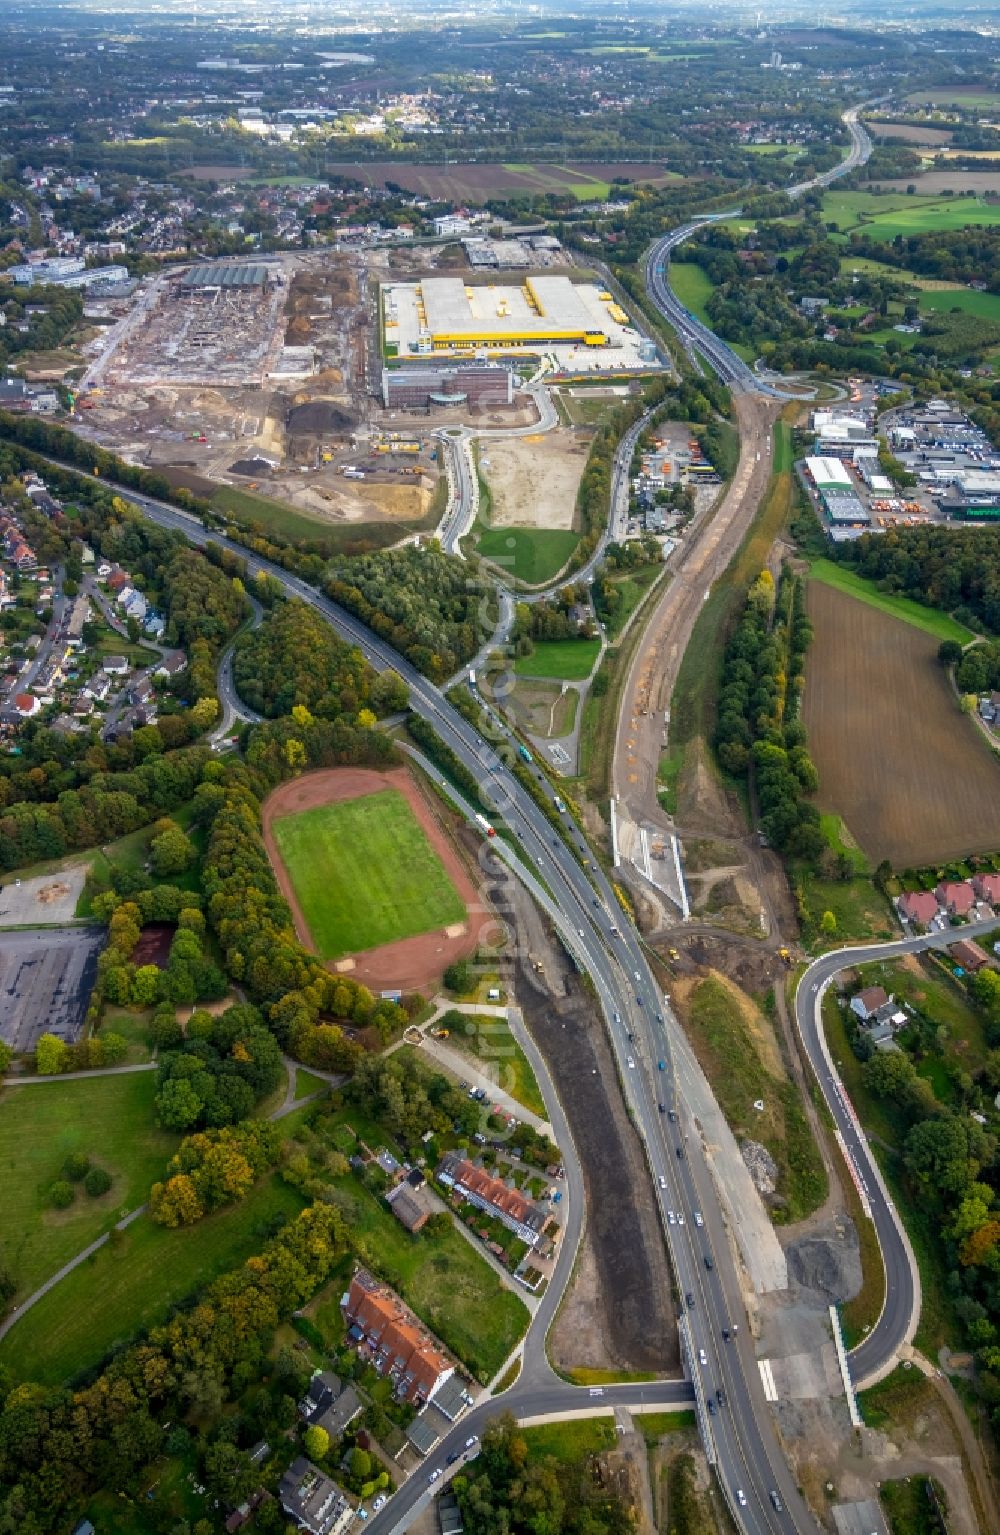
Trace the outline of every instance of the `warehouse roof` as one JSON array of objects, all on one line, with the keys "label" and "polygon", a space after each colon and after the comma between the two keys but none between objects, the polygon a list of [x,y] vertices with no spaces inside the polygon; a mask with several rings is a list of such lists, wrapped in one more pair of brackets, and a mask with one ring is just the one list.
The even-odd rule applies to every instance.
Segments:
[{"label": "warehouse roof", "polygon": [[843,463],[839,459],[823,457],[809,457],[806,461],[806,466],[817,488],[838,487],[851,488],[852,482],[849,474]]},{"label": "warehouse roof", "polygon": [[220,265],[213,264],[194,267],[185,274],[183,281],[185,286],[194,287],[224,287],[228,288],[262,286],[266,283],[269,273],[268,268],[260,263],[228,263]]},{"label": "warehouse roof", "polygon": [[566,276],[543,276],[528,279],[523,288],[508,286],[467,287],[461,278],[428,278],[421,283],[421,291],[428,329],[432,335],[468,335],[471,339],[483,333],[545,336],[562,333],[580,335],[600,329],[599,321],[588,309],[571,281]]}]

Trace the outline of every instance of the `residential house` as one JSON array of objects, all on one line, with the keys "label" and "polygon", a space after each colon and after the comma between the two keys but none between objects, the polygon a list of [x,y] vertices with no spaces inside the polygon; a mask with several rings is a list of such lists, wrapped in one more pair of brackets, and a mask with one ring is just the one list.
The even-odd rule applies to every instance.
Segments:
[{"label": "residential house", "polygon": [[973,940],[963,939],[949,946],[948,952],[957,965],[967,972],[974,974],[985,966],[991,964],[990,957],[982,947]]},{"label": "residential house", "polygon": [[26,718],[30,717],[39,712],[42,706],[39,698],[30,693],[23,692],[15,695],[13,702],[18,714]]},{"label": "residential house", "polygon": [[397,1398],[418,1405],[431,1401],[444,1383],[455,1374],[455,1365],[394,1292],[380,1283],[366,1270],[358,1268],[341,1303],[349,1329],[347,1337],[366,1349],[376,1370],[392,1379]]},{"label": "residential house", "polygon": [[101,560],[96,566],[96,575],[99,580],[106,580],[113,574],[113,567],[107,560]]},{"label": "residential house", "polygon": [[164,655],[153,670],[153,675],[157,677],[164,676],[169,677],[177,675],[188,664],[184,650],[173,650]]},{"label": "residential house", "polygon": [[119,605],[122,606],[127,619],[133,619],[141,623],[145,619],[148,609],[147,599],[139,591],[134,591],[127,601],[123,601],[124,593],[119,599]]},{"label": "residential house", "polygon": [[113,654],[105,657],[103,663],[103,670],[110,675],[125,675],[129,670],[129,662],[124,655]]},{"label": "residential house", "polygon": [[428,1221],[432,1212],[425,1196],[412,1189],[405,1180],[387,1194],[386,1199],[394,1215],[409,1232],[418,1233]]},{"label": "residential house", "polygon": [[363,1405],[353,1385],[344,1386],[338,1376],[328,1371],[316,1371],[311,1378],[306,1396],[299,1405],[300,1415],[311,1425],[316,1425],[326,1430],[332,1442],[339,1439],[350,1425],[363,1411]]},{"label": "residential house", "polygon": [[951,916],[966,917],[976,902],[975,892],[970,881],[944,881],[937,885],[934,892],[941,907]]},{"label": "residential house", "polygon": [[284,1474],[279,1485],[278,1496],[282,1509],[295,1525],[313,1535],[342,1535],[354,1518],[354,1509],[343,1492],[305,1457],[299,1456]]},{"label": "residential house", "polygon": [[888,993],[881,986],[867,987],[852,998],[849,1005],[852,1012],[864,1023],[891,1000]]},{"label": "residential house", "polygon": [[936,895],[926,891],[909,891],[900,896],[897,902],[897,909],[900,916],[904,921],[921,928],[928,928],[941,912]]},{"label": "residential house", "polygon": [[532,1248],[539,1243],[550,1215],[545,1207],[532,1202],[517,1189],[511,1187],[456,1152],[446,1154],[438,1168],[438,1179],[476,1207],[499,1220]]},{"label": "residential house", "polygon": [[[107,579],[108,590],[116,597],[127,588],[131,588],[131,579],[128,573],[118,568],[110,569]],[[104,567],[103,563],[98,568],[97,574],[101,578]]]},{"label": "residential house", "polygon": [[1000,874],[987,873],[977,875],[972,879],[973,888],[978,899],[994,906],[1000,905]]},{"label": "residential house", "polygon": [[128,688],[128,698],[130,703],[137,706],[146,704],[153,695],[153,687],[150,677],[144,673],[138,673],[133,679]]},{"label": "residential house", "polygon": [[90,680],[84,690],[84,694],[96,701],[101,702],[105,701],[112,686],[111,679],[105,672],[99,671]]}]

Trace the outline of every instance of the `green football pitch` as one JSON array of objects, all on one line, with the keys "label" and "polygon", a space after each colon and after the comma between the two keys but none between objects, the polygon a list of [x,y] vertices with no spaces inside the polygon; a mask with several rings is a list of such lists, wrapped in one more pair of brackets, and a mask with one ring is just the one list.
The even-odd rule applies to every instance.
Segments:
[{"label": "green football pitch", "polygon": [[465,907],[405,796],[392,788],[283,817],[273,823],[273,834],[317,953],[324,959],[335,959],[465,920]]}]

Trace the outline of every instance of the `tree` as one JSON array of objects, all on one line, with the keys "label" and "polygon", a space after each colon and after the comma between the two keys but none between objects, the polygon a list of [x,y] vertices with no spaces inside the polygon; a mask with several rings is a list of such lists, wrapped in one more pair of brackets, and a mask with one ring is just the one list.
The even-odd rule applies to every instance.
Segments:
[{"label": "tree", "polygon": [[12,1063],[14,1058],[14,1052],[12,1047],[4,1041],[0,1039],[0,1081],[2,1081],[4,1075]]},{"label": "tree", "polygon": [[36,1070],[39,1075],[54,1075],[59,1074],[68,1068],[70,1052],[67,1042],[47,1032],[41,1035],[36,1044]]},{"label": "tree", "polygon": [[64,1179],[54,1181],[49,1190],[49,1199],[53,1208],[60,1209],[68,1208],[73,1202],[75,1197],[75,1190],[72,1183]]},{"label": "tree", "polygon": [[157,1096],[157,1105],[160,1121],[167,1129],[186,1130],[198,1122],[204,1106],[204,1101],[195,1090],[190,1081],[183,1078],[173,1077],[164,1083]]},{"label": "tree", "polygon": [[259,1483],[259,1472],[247,1453],[224,1439],[220,1439],[206,1452],[204,1465],[206,1480],[216,1495],[228,1506],[234,1507],[249,1498]]},{"label": "tree", "polygon": [[150,1193],[150,1206],[153,1219],[159,1224],[172,1228],[197,1222],[204,1215],[204,1208],[199,1198],[193,1181],[187,1174],[177,1174],[163,1183],[154,1183]]},{"label": "tree", "polygon": [[979,1165],[970,1159],[968,1138],[964,1124],[954,1115],[946,1114],[914,1125],[907,1135],[904,1147],[905,1157],[910,1168],[922,1182],[934,1188],[961,1194],[975,1177]]},{"label": "tree", "polygon": [[349,1461],[351,1477],[359,1481],[363,1481],[369,1477],[372,1469],[372,1458],[370,1454],[359,1447],[355,1447],[350,1453]]},{"label": "tree", "polygon": [[190,712],[192,722],[198,732],[201,733],[208,729],[216,720],[218,713],[218,701],[215,697],[205,696],[197,700]]},{"label": "tree", "polygon": [[195,857],[195,848],[189,839],[177,825],[171,825],[152,840],[150,846],[151,858],[154,872],[160,877],[182,873],[190,866]]},{"label": "tree", "polygon": [[314,1461],[322,1461],[328,1453],[330,1445],[330,1437],[327,1430],[315,1423],[307,1428],[303,1436],[303,1442],[305,1450],[310,1459]]},{"label": "tree", "polygon": [[109,1191],[112,1185],[111,1175],[102,1167],[93,1167],[88,1172],[84,1181],[84,1187],[87,1195],[93,1198],[99,1197]]},{"label": "tree", "polygon": [[63,1177],[73,1183],[81,1182],[90,1170],[91,1164],[89,1156],[81,1152],[72,1152],[66,1158],[63,1165]]},{"label": "tree", "polygon": [[128,1042],[125,1037],[113,1031],[102,1031],[99,1037],[104,1053],[104,1062],[108,1065],[118,1064],[124,1060],[128,1051]]},{"label": "tree", "polygon": [[837,923],[835,914],[830,910],[825,910],[822,915],[820,925],[821,931],[826,935],[832,936],[837,932]]},{"label": "tree", "polygon": [[139,967],[134,974],[131,985],[131,1000],[136,1006],[143,1007],[150,1006],[156,999],[159,989],[161,972],[157,966],[151,964]]},{"label": "tree", "polygon": [[964,649],[958,641],[945,639],[940,645],[937,653],[939,662],[946,668],[955,667],[962,659]]}]

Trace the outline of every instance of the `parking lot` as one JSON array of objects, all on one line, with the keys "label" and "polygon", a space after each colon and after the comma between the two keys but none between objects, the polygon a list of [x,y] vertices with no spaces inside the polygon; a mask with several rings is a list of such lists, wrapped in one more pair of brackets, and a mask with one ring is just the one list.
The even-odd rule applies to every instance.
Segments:
[{"label": "parking lot", "polygon": [[62,930],[43,929],[0,933],[0,1038],[19,1052],[32,1052],[41,1033],[49,1032],[71,1043],[78,1037],[96,976],[97,959],[105,938],[103,930],[88,928]]}]

